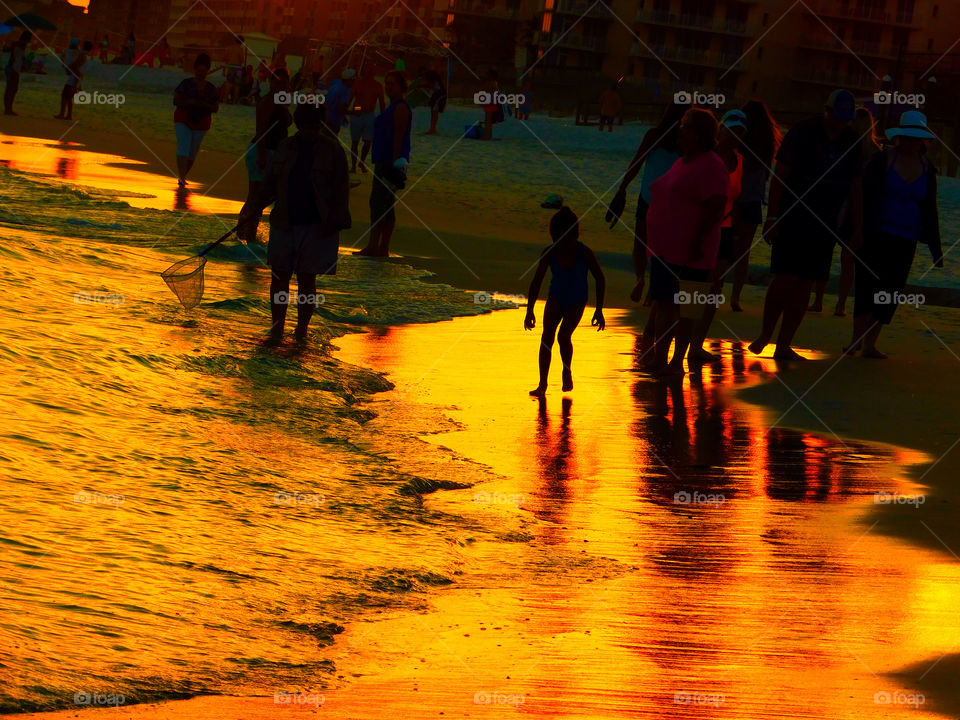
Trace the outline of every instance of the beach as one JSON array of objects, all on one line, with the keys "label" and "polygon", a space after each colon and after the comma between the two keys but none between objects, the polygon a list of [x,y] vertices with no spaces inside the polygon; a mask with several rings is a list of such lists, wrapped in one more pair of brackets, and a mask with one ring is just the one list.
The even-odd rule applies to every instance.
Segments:
[{"label": "beach", "polygon": [[[253,343],[267,322],[262,248],[230,246],[214,257],[206,301],[194,317],[176,308],[155,273],[217,234],[223,220],[112,200],[109,168],[129,157],[158,175],[174,144],[105,130],[45,121],[18,117],[5,126],[5,134],[69,140],[92,152],[110,150],[100,194],[65,192],[54,167],[32,169],[49,177],[25,177],[28,154],[12,163],[1,213],[9,285],[21,300],[6,316],[6,372],[19,371],[4,495],[7,520],[31,523],[10,545],[23,557],[7,569],[23,619],[36,606],[46,614],[5,627],[19,640],[13,656],[32,665],[92,608],[102,615],[64,648],[63,671],[44,665],[38,679],[75,692],[123,691],[143,704],[82,710],[83,717],[275,717],[289,710],[343,717],[483,717],[512,712],[554,717],[874,717],[959,715],[960,699],[952,685],[957,655],[958,439],[954,431],[960,340],[956,307],[903,307],[882,340],[890,360],[841,359],[851,320],[811,314],[797,338],[814,360],[783,366],[745,351],[758,329],[762,287],[747,288],[744,314],[721,309],[712,331],[723,360],[672,385],[641,378],[633,357],[645,313],[628,302],[632,278],[624,231],[605,228],[596,168],[608,167],[612,185],[641,131],[619,128],[613,145],[589,156],[572,128],[552,129],[565,138],[557,155],[583,158],[560,187],[539,179],[564,167],[505,166],[499,149],[485,159],[501,165],[443,193],[443,160],[404,199],[394,258],[388,264],[346,257],[320,312],[316,351],[263,353]],[[576,390],[566,397],[552,390],[543,406],[525,396],[535,381],[536,334],[522,332],[522,314],[493,296],[525,294],[549,216],[538,204],[552,190],[584,212],[584,240],[597,250],[608,277],[609,329],[599,335],[584,323],[575,336]],[[228,212],[247,192],[238,154],[212,146],[198,160],[197,175]],[[65,266],[70,325],[36,286],[57,286]],[[362,243],[366,183],[350,199],[355,222],[343,245]],[[946,248],[952,248],[960,218],[949,181],[943,206]],[[526,191],[492,203],[501,172]],[[38,565],[49,597],[34,597],[22,583]],[[65,698],[14,695],[21,711]],[[170,650],[170,627],[203,641]],[[122,188],[158,197],[156,176]],[[40,197],[71,211],[29,212]],[[922,278],[952,289],[955,270]],[[921,247],[912,278],[918,281],[928,262]],[[71,539],[69,555],[55,549],[55,533]],[[19,484],[46,477],[25,499]],[[72,437],[74,460],[62,452],[62,437]],[[83,668],[85,685],[69,679],[70,668]],[[123,552],[97,544],[104,531]]]}]

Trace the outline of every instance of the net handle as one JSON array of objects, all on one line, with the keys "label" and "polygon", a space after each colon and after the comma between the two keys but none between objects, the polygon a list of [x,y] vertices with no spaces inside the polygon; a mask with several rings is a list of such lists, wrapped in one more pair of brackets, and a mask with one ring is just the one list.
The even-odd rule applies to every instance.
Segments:
[{"label": "net handle", "polygon": [[201,251],[199,252],[198,257],[203,257],[212,250],[226,240],[238,230],[239,224],[231,229],[217,240],[209,245]]}]

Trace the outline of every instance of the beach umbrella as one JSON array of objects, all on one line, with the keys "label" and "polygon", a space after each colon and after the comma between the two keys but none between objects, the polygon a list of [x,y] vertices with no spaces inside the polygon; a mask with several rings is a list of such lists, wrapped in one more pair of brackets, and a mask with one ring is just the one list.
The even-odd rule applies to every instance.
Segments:
[{"label": "beach umbrella", "polygon": [[44,18],[32,13],[25,13],[17,15],[5,20],[3,24],[12,27],[21,27],[33,30],[42,30],[53,31],[57,29],[55,25]]},{"label": "beach umbrella", "polygon": [[5,24],[0,24],[0,35],[4,35],[13,31],[13,27],[9,26]]}]

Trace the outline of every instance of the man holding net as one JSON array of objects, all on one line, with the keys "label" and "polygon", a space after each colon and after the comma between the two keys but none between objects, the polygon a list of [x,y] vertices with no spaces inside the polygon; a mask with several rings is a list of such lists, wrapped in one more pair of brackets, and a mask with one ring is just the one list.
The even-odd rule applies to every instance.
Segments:
[{"label": "man holding net", "polygon": [[258,212],[273,202],[267,258],[272,271],[271,294],[272,327],[267,343],[278,344],[282,341],[292,275],[296,274],[298,290],[296,297],[298,320],[294,337],[299,341],[305,340],[310,320],[320,300],[317,290],[317,275],[336,274],[340,231],[352,227],[348,203],[349,179],[346,155],[341,145],[324,130],[325,107],[307,104],[296,107],[294,120],[298,133],[280,143],[266,172],[261,197],[240,216],[240,224],[254,222]]}]

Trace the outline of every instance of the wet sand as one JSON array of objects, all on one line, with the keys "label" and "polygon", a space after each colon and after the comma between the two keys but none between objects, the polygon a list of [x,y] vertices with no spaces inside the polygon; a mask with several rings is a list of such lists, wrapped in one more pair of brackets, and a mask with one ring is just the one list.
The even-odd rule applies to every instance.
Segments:
[{"label": "wet sand", "polygon": [[324,691],[303,688],[302,704],[277,705],[272,698],[196,698],[188,701],[85,711],[80,716],[262,718],[314,711],[336,718],[423,717],[493,717],[512,712],[549,717],[640,717],[835,718],[938,717],[935,711],[955,713],[954,694],[941,678],[960,627],[960,567],[943,553],[910,547],[876,532],[876,492],[916,498],[925,489],[910,480],[932,457],[907,448],[845,440],[775,424],[779,413],[737,399],[776,384],[773,361],[752,359],[733,343],[716,344],[723,361],[672,386],[646,380],[634,368],[635,335],[623,314],[612,313],[606,334],[581,328],[575,337],[576,389],[566,397],[554,391],[543,405],[525,396],[535,377],[536,335],[520,331],[521,311],[506,311],[423,326],[401,326],[338,339],[340,360],[385,370],[397,388],[374,401],[375,423],[389,423],[412,404],[442,407],[463,429],[423,437],[491,467],[503,479],[425,496],[424,502],[442,511],[526,520],[514,542],[474,542],[470,536],[451,536],[444,565],[458,567],[455,585],[431,592],[427,614],[398,613],[350,626],[330,649],[338,680]]}]

